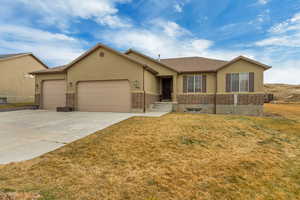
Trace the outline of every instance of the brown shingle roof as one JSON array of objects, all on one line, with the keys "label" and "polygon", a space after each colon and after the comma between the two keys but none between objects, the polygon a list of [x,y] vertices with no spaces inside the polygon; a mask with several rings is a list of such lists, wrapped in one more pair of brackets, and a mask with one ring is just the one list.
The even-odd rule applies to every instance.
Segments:
[{"label": "brown shingle roof", "polygon": [[36,74],[51,73],[57,73],[62,72],[66,69],[67,65],[61,65],[63,66],[59,66],[46,69],[42,70],[38,70],[38,71],[31,72],[31,74]]},{"label": "brown shingle roof", "polygon": [[215,71],[222,67],[224,65],[228,63],[228,61],[219,60],[206,58],[200,57],[184,57],[182,58],[177,58],[161,59],[160,63],[161,62],[179,72],[208,72]]}]

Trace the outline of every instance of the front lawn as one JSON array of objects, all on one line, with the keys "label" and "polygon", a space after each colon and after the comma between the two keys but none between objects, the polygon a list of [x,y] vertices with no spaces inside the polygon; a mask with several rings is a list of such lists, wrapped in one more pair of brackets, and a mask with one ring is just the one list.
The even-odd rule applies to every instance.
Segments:
[{"label": "front lawn", "polygon": [[24,107],[34,105],[34,103],[12,103],[8,104],[0,104],[0,109],[6,109],[13,108]]},{"label": "front lawn", "polygon": [[37,199],[44,200],[48,199],[127,200],[166,200],[241,199],[245,200],[260,199],[300,199],[300,105],[266,105],[267,117],[252,117],[223,115],[169,114],[159,118],[143,117],[135,117],[122,122],[38,158],[28,161],[0,166],[0,200],[3,195],[20,195],[22,199]]}]

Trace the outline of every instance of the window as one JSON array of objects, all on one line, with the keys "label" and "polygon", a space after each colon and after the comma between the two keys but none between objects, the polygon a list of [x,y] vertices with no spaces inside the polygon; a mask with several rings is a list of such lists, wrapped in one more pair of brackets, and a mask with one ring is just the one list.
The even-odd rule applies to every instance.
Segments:
[{"label": "window", "polygon": [[232,73],[231,76],[231,91],[234,92],[239,92],[239,73]]},{"label": "window", "polygon": [[233,92],[249,92],[249,73],[245,72],[247,73],[231,73],[230,76],[230,91]]},{"label": "window", "polygon": [[249,90],[249,73],[240,73],[239,76],[240,76],[239,80],[240,78],[239,84],[240,88],[240,92],[248,92]]},{"label": "window", "polygon": [[188,75],[187,78],[187,92],[192,93],[198,92],[202,92],[202,75]]}]

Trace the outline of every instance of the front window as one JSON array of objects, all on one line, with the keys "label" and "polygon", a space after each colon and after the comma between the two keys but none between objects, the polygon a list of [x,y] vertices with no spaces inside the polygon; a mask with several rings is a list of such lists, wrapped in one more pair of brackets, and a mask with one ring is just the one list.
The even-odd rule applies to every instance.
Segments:
[{"label": "front window", "polygon": [[232,92],[249,92],[249,73],[247,72],[245,73],[232,73],[230,74],[231,78],[230,87]]},{"label": "front window", "polygon": [[192,93],[198,92],[202,92],[202,75],[188,75],[187,78],[187,92]]},{"label": "front window", "polygon": [[240,73],[240,82],[239,80],[240,88],[240,92],[248,92],[249,90],[249,73]]}]

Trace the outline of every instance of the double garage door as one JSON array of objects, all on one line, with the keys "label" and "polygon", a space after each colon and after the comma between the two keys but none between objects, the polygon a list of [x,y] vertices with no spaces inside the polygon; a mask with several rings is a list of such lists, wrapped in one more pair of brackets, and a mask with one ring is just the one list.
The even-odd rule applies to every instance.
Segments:
[{"label": "double garage door", "polygon": [[[77,111],[94,112],[131,112],[131,103],[130,86],[128,81],[93,81],[91,82],[80,82],[77,86]],[[53,110],[57,107],[66,105],[66,88],[65,81],[49,81],[45,81],[43,89],[44,90],[43,95],[44,109],[48,109]]]}]

